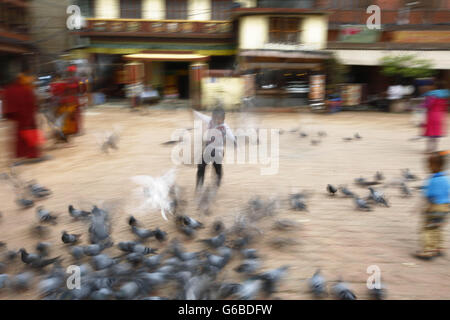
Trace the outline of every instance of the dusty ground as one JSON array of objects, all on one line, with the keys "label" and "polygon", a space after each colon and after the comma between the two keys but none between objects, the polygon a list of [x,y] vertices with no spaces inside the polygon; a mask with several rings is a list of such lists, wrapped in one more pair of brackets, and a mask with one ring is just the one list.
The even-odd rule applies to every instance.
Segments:
[{"label": "dusty ground", "polygon": [[[206,217],[197,212],[193,203],[194,196],[195,166],[178,166],[177,184],[185,188],[189,214],[209,224],[220,217],[230,226],[235,215],[253,195],[265,197],[277,196],[284,200],[292,190],[307,190],[313,193],[308,202],[310,212],[292,212],[285,203],[270,221],[262,222],[261,227],[268,231],[274,218],[287,218],[299,221],[302,226],[298,230],[286,232],[267,231],[254,246],[262,251],[264,270],[286,264],[292,266],[275,297],[286,299],[310,299],[305,281],[317,268],[321,268],[325,277],[332,282],[340,276],[348,282],[359,298],[366,299],[367,266],[376,265],[380,268],[391,299],[450,299],[449,255],[427,263],[416,260],[410,256],[418,247],[419,207],[422,199],[418,193],[411,199],[402,198],[397,188],[388,188],[384,190],[392,205],[390,209],[378,207],[370,213],[355,211],[352,200],[337,197],[333,199],[325,194],[326,183],[345,184],[363,196],[368,192],[353,185],[353,179],[360,176],[371,178],[377,170],[382,171],[389,181],[400,176],[400,169],[409,168],[421,177],[425,177],[423,141],[407,141],[418,132],[410,123],[410,115],[377,113],[354,113],[346,112],[333,115],[303,113],[295,114],[259,114],[248,117],[263,128],[280,128],[287,130],[280,138],[279,174],[260,176],[260,165],[225,165],[223,183],[213,208],[213,215]],[[52,255],[66,253],[60,238],[60,231],[87,232],[87,226],[81,222],[72,222],[67,213],[68,203],[88,209],[93,204],[104,202],[115,205],[113,232],[115,242],[132,239],[125,220],[134,207],[131,196],[134,186],[129,178],[139,174],[159,176],[173,166],[170,157],[172,147],[162,146],[162,142],[169,140],[174,129],[192,127],[191,111],[169,111],[155,110],[145,115],[116,108],[95,108],[85,114],[85,134],[74,139],[72,146],[47,151],[54,159],[39,164],[20,166],[18,171],[25,180],[34,179],[53,190],[54,196],[39,203],[60,215],[59,222],[47,240],[54,243]],[[6,242],[10,249],[26,248],[34,252],[35,240],[31,238],[29,228],[36,223],[35,209],[18,210],[14,202],[14,194],[10,186],[2,182],[0,186],[0,209],[3,213],[0,223],[0,240]],[[96,137],[103,131],[112,129],[114,124],[122,127],[121,149],[106,156],[100,152]],[[135,213],[149,228],[160,227],[169,231],[170,237],[183,237],[156,212]],[[0,172],[5,172],[9,154],[7,147],[9,127],[4,121],[0,123]],[[310,145],[310,139],[286,132],[299,126],[305,132],[315,136],[318,130],[325,130],[328,134],[318,146]],[[274,236],[285,236],[296,240],[299,244],[280,250],[271,248],[267,241]],[[32,299],[38,296],[34,290],[19,295],[0,290],[0,299]],[[227,114],[227,122],[233,129],[240,126],[240,114]],[[342,137],[351,136],[358,131],[363,137],[362,141],[343,142]],[[22,265],[18,262],[8,268],[7,273],[16,273],[22,270]],[[200,248],[196,242],[186,242],[185,246],[192,249]],[[449,147],[450,138],[441,140],[441,147]],[[231,269],[224,277],[239,279]],[[449,239],[447,226],[445,233],[447,246]],[[210,168],[205,183],[210,183]],[[200,236],[207,236],[209,231],[205,229]],[[69,264],[72,260],[67,256],[64,263]],[[151,241],[152,246],[162,247]]]}]

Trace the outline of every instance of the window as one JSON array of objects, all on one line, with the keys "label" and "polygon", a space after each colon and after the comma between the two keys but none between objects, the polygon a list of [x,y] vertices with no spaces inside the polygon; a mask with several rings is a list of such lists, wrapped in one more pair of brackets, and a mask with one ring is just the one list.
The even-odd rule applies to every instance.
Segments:
[{"label": "window", "polygon": [[95,15],[94,8],[94,4],[95,0],[76,0],[75,3],[77,5],[80,7],[82,16],[85,17],[94,17]]},{"label": "window", "polygon": [[270,18],[269,35],[269,43],[288,43],[293,44],[298,42],[299,24],[300,20],[297,18],[274,17]]},{"label": "window", "polygon": [[142,6],[142,1],[140,0],[121,0],[120,3],[120,16],[121,18],[130,19],[139,19],[141,18]]},{"label": "window", "polygon": [[211,0],[211,9],[212,13],[211,16],[211,20],[229,20],[231,15],[231,9],[233,4],[233,0]]},{"label": "window", "polygon": [[166,19],[181,20],[186,20],[188,19],[187,8],[187,0],[166,0]]}]

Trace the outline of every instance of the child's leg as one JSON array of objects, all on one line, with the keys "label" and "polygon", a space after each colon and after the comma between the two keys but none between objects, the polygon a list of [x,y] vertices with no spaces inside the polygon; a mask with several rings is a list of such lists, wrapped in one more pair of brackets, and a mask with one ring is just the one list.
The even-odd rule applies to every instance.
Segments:
[{"label": "child's leg", "polygon": [[214,162],[213,164],[214,166],[217,178],[217,187],[219,187],[220,186],[223,173],[222,170],[222,164],[219,164]]},{"label": "child's leg", "polygon": [[197,173],[197,177],[196,188],[197,189],[201,186],[203,186],[205,170],[207,164],[206,164],[204,160],[201,162],[203,163],[198,165]]}]

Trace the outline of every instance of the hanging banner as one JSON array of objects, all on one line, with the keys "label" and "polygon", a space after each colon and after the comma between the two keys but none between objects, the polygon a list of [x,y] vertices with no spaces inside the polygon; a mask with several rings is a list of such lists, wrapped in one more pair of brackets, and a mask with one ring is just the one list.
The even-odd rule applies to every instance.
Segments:
[{"label": "hanging banner", "polygon": [[351,43],[374,43],[378,41],[381,33],[380,32],[381,30],[372,29],[368,29],[366,25],[341,25],[339,33],[338,41],[342,42]]}]

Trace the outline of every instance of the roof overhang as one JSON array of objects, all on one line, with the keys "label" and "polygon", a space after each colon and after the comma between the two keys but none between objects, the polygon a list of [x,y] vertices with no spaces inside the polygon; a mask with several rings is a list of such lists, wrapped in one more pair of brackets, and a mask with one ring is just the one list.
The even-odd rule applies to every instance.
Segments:
[{"label": "roof overhang", "polygon": [[332,53],[325,51],[290,51],[276,50],[258,49],[256,50],[242,50],[239,52],[239,56],[244,57],[268,57],[281,58],[290,59],[288,58],[297,59],[328,59]]},{"label": "roof overhang", "polygon": [[139,53],[124,55],[123,58],[127,60],[138,61],[179,61],[196,62],[207,61],[209,58],[209,56],[199,54],[192,52],[143,52]]},{"label": "roof overhang", "polygon": [[238,18],[243,16],[256,15],[328,15],[332,12],[328,11],[310,9],[288,8],[236,8],[232,10],[232,18]]}]

